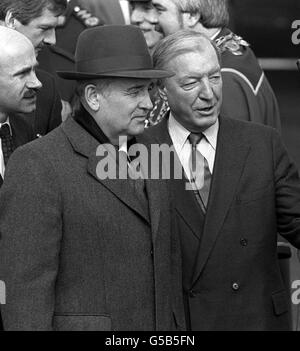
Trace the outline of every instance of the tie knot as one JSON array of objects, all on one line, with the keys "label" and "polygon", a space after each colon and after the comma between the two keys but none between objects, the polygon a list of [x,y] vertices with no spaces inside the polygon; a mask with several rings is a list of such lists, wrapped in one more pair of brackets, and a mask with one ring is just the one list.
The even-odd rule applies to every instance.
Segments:
[{"label": "tie knot", "polygon": [[10,136],[10,129],[8,124],[4,124],[4,125],[1,126],[3,127],[0,127],[0,138]]},{"label": "tie knot", "polygon": [[189,137],[188,138],[192,146],[195,147],[201,140],[204,136],[203,133],[190,133]]}]

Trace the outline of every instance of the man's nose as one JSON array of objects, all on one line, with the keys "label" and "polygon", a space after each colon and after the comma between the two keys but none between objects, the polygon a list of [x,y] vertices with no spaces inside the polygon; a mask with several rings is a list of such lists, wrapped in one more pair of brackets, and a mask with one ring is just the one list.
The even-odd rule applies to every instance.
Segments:
[{"label": "man's nose", "polygon": [[31,77],[30,75],[30,79],[27,84],[27,87],[31,89],[35,89],[37,90],[41,88],[42,88],[42,84],[38,79],[35,73],[36,72],[32,72]]},{"label": "man's nose", "polygon": [[43,41],[46,44],[51,45],[55,45],[56,43],[56,39],[55,28],[51,28],[53,29],[49,29],[49,30]]},{"label": "man's nose", "polygon": [[142,110],[143,109],[150,111],[153,107],[153,105],[148,91],[147,93],[145,93],[144,99],[140,102],[139,106]]},{"label": "man's nose", "polygon": [[207,78],[203,78],[201,86],[201,91],[200,89],[199,97],[209,100],[211,100],[213,97],[214,96],[211,84],[208,77]]}]

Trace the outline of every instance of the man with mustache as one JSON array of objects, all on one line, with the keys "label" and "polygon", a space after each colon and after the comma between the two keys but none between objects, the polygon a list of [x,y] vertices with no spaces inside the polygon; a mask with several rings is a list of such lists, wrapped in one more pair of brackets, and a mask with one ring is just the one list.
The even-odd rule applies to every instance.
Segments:
[{"label": "man with mustache", "polygon": [[[41,88],[41,84],[35,74],[35,69],[37,65],[33,46],[27,38],[19,33],[8,28],[0,27],[0,187],[2,186],[6,165],[11,153],[18,147],[30,141],[34,138],[33,132],[31,126],[24,115],[33,112],[36,108],[37,91]],[[2,330],[2,323],[0,314],[0,330]]]},{"label": "man with mustache", "polygon": [[175,72],[174,76],[160,80],[160,86],[167,94],[171,113],[158,125],[148,129],[146,133],[152,144],[173,144],[184,174],[183,180],[172,179],[171,184],[175,205],[175,226],[181,241],[183,290],[187,326],[189,330],[286,330],[290,328],[288,311],[289,293],[283,283],[277,259],[277,232],[295,246],[300,248],[300,179],[296,168],[290,159],[277,131],[267,126],[226,118],[220,113],[222,101],[222,81],[219,49],[204,35],[190,30],[182,30],[170,35],[158,43],[153,55],[155,69],[165,69]]},{"label": "man with mustache", "polygon": [[0,68],[1,72],[0,77],[0,137],[2,141],[2,148],[0,154],[0,171],[1,175],[0,179],[1,185],[3,180],[5,167],[11,152],[17,147],[33,139],[33,131],[25,115],[35,111],[38,92],[42,85],[36,76],[35,71],[37,64],[33,47],[29,40],[24,36],[10,29],[4,27],[0,27]]},{"label": "man with mustache", "polygon": [[[15,30],[25,35],[32,43],[35,49],[36,57],[44,46],[54,45],[56,41],[55,29],[58,24],[59,15],[66,9],[67,4],[67,0],[0,0],[0,23],[1,25]],[[58,126],[61,122],[61,112],[62,108],[61,101],[58,91],[55,85],[54,77],[42,70],[38,69],[37,74],[38,78],[41,82],[43,87],[39,91],[37,97],[37,102],[36,111],[31,113],[28,119],[31,123],[34,131],[35,137],[46,134],[50,131]]]},{"label": "man with mustache", "polygon": [[159,40],[163,38],[162,33],[156,31],[156,27],[158,23],[158,17],[155,9],[153,5],[151,0],[130,0],[131,8],[131,23],[138,26],[142,31],[145,37],[150,53]]}]

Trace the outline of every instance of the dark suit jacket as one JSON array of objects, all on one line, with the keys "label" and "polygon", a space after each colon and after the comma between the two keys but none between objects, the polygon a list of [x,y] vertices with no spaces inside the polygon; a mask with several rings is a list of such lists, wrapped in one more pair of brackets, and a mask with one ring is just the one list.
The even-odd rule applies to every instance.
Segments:
[{"label": "dark suit jacket", "polygon": [[[221,114],[230,118],[258,123],[273,127],[279,131],[281,130],[280,113],[276,97],[273,90],[254,53],[250,47],[236,45],[240,51],[240,55],[236,55],[228,48],[223,51],[221,57],[221,68],[223,84],[223,100]],[[223,28],[214,41],[232,33],[229,29]],[[227,46],[232,48],[232,44]]]},{"label": "dark suit jacket", "polygon": [[[16,148],[29,142],[34,139],[34,134],[30,122],[29,124],[26,118],[26,117],[21,116],[17,116],[11,115],[10,118],[10,124],[12,131],[12,135],[14,144]],[[3,330],[1,315],[1,312],[0,315],[0,330]],[[2,186],[3,180],[1,176],[0,177],[0,187]]]},{"label": "dark suit jacket", "polygon": [[7,302],[2,311],[4,328],[10,330],[172,330],[177,328],[182,316],[174,306],[174,287],[172,279],[172,269],[174,241],[171,235],[171,209],[166,185],[159,181],[145,181],[149,200],[149,211],[141,207],[126,180],[100,180],[97,175],[97,168],[100,158],[95,155],[99,143],[71,118],[51,133],[44,137],[18,149],[11,158],[0,196],[0,229],[2,236],[0,247],[0,279],[7,283]]},{"label": "dark suit jacket", "polygon": [[[173,181],[173,191],[176,215],[176,225],[180,236],[190,241],[190,260],[194,265],[189,291],[186,291],[191,317],[192,330],[283,330],[288,328],[289,324],[287,311],[288,307],[289,293],[285,290],[279,270],[276,247],[277,231],[296,247],[300,248],[300,183],[297,170],[289,158],[280,138],[276,131],[268,127],[242,121],[220,118],[220,125],[213,176],[203,232],[197,202],[191,199],[191,193]],[[172,143],[167,128],[167,119],[160,124],[147,130],[147,137],[154,143]]]},{"label": "dark suit jacket", "polygon": [[37,100],[36,109],[28,118],[31,122],[35,134],[45,135],[61,124],[61,108],[62,110],[61,100],[56,86],[54,77],[45,71],[38,69],[36,72],[37,77],[43,85],[41,89],[37,92]]}]

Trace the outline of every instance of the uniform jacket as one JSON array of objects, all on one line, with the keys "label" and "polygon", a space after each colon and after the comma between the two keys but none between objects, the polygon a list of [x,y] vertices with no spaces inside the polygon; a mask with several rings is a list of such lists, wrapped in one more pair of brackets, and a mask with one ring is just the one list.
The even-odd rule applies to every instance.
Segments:
[{"label": "uniform jacket", "polygon": [[60,78],[56,73],[56,71],[63,70],[70,71],[74,70],[75,65],[75,61],[74,57],[76,48],[77,40],[81,32],[88,28],[102,24],[101,20],[92,13],[88,12],[85,6],[81,6],[79,0],[71,0],[68,4],[67,11],[65,15],[65,20],[64,24],[56,28],[56,44],[43,49],[39,55],[38,59],[40,67],[44,70],[52,74],[55,78],[59,93],[62,99],[66,101],[71,102],[75,92],[76,86],[76,81],[70,81]]},{"label": "uniform jacket", "polygon": [[101,20],[101,23],[108,25],[124,25],[125,23],[124,17],[122,11],[119,0],[87,0],[89,1],[84,0],[80,0],[79,3],[87,8],[87,9]]},{"label": "uniform jacket", "polygon": [[[186,292],[192,330],[283,330],[288,328],[288,302],[290,297],[285,289],[280,274],[277,257],[277,231],[296,247],[300,248],[300,183],[298,173],[294,165],[290,160],[277,132],[271,128],[250,123],[220,117],[220,126],[212,181],[204,225],[201,221],[200,209],[193,194],[176,181],[172,180],[174,200],[176,226],[180,237],[187,246],[182,248],[188,257],[191,274],[188,288]],[[172,143],[167,128],[167,120],[163,119],[162,123],[147,130],[147,137],[154,143]]]},{"label": "uniform jacket", "polygon": [[7,289],[7,302],[2,311],[5,330],[171,330],[179,328],[180,314],[174,304],[174,285],[171,276],[171,266],[175,256],[171,255],[176,244],[171,236],[170,227],[171,208],[169,204],[167,187],[160,181],[145,181],[149,200],[149,210],[142,208],[125,180],[99,179],[96,172],[99,159],[95,154],[99,143],[75,121],[70,118],[50,134],[17,150],[11,158],[0,196],[0,229],[2,237],[0,244],[0,279],[5,281]]},{"label": "uniform jacket", "polygon": [[[31,126],[26,119],[27,115],[26,117],[13,115],[10,115],[10,124],[12,132],[13,142],[16,148],[31,141],[35,138],[34,133]],[[3,330],[2,320],[1,315],[1,311],[0,313],[0,330]],[[2,176],[0,174],[0,189],[3,183],[3,181]]]},{"label": "uniform jacket", "polygon": [[[223,83],[223,101],[221,114],[230,118],[254,122],[270,126],[281,131],[280,114],[277,100],[264,72],[261,68],[255,55],[249,46],[243,45],[244,41],[241,40],[228,29],[224,27],[214,41],[218,42],[229,35],[229,38],[219,45],[222,51],[221,58],[221,68]],[[230,39],[231,35],[234,38]]]}]

